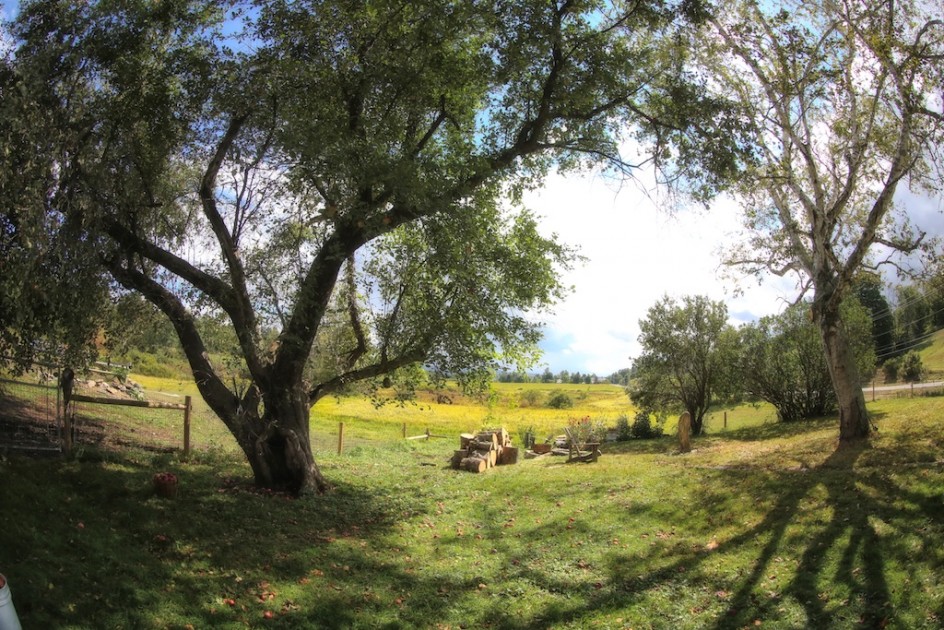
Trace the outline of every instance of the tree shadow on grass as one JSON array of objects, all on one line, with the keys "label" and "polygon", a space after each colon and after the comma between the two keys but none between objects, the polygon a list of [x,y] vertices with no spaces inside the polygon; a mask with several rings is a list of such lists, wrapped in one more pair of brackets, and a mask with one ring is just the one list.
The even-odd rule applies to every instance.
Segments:
[{"label": "tree shadow on grass", "polygon": [[[659,600],[663,592],[689,589],[696,585],[709,591],[718,590],[711,615],[698,617],[700,627],[726,628],[751,626],[758,620],[804,627],[847,627],[882,628],[895,619],[901,627],[914,623],[919,610],[907,609],[907,600],[890,592],[888,574],[914,564],[917,558],[934,557],[934,548],[914,553],[883,530],[916,531],[926,522],[941,523],[944,507],[932,492],[925,494],[904,485],[881,464],[861,466],[861,459],[871,448],[866,444],[834,451],[820,466],[804,471],[743,470],[716,474],[735,487],[706,492],[692,500],[691,512],[723,510],[734,494],[773,499],[758,522],[750,522],[741,531],[706,548],[662,545],[640,555],[612,554],[607,586],[597,594],[594,614]],[[585,607],[548,610],[541,622],[547,624],[576,624],[590,613]],[[747,566],[741,561],[729,576],[715,566],[714,558],[727,554],[753,557]],[[695,526],[707,540],[715,526],[696,522]],[[792,610],[789,622],[783,620],[785,605]],[[796,566],[782,564],[784,556],[796,560]],[[565,588],[567,584],[547,584],[546,588]],[[828,600],[843,595],[846,601]],[[639,567],[659,567],[648,571]]]},{"label": "tree shadow on grass", "polygon": [[[776,619],[783,601],[800,608],[809,627],[840,626],[835,606],[819,598],[823,581],[844,584],[859,626],[876,627],[895,615],[887,578],[888,564],[914,560],[882,535],[874,517],[904,529],[923,519],[940,522],[942,509],[936,497],[898,482],[884,467],[862,465],[871,455],[866,447],[832,453],[825,462],[805,472],[750,469],[684,473],[706,475],[700,490],[689,499],[687,525],[698,531],[689,540],[710,538],[718,526],[708,515],[735,511],[743,494],[762,498],[759,518],[744,525],[732,514],[738,530],[711,549],[662,544],[628,553],[614,547],[597,555],[610,560],[590,572],[576,564],[582,550],[555,550],[562,528],[573,528],[568,544],[612,535],[612,522],[599,522],[590,514],[570,522],[566,510],[575,496],[601,492],[596,481],[567,485],[518,505],[468,484],[456,484],[443,491],[426,493],[422,479],[385,484],[378,478],[360,479],[363,462],[340,460],[335,465],[359,468],[357,474],[341,475],[334,494],[297,500],[257,491],[242,478],[220,478],[220,469],[238,476],[246,467],[198,461],[182,467],[169,460],[135,461],[107,458],[100,462],[25,463],[5,472],[0,497],[7,528],[0,528],[0,564],[13,581],[16,604],[25,627],[213,627],[242,625],[280,627],[428,627],[437,621],[461,618],[476,627],[543,628],[558,624],[583,625],[601,614],[660,597],[659,593],[719,579],[712,559],[727,552],[751,559],[739,562],[740,574],[724,576],[726,595],[704,619],[703,627],[742,627],[759,618]],[[476,529],[439,538],[440,530],[398,526],[406,520],[435,522],[433,497],[460,495],[478,505]],[[436,546],[443,557],[460,557],[469,539],[481,535],[486,542],[474,546],[475,558],[429,572],[406,556],[409,547]],[[670,502],[656,497],[651,503],[633,500],[619,506],[628,533],[642,517],[671,526]],[[181,494],[172,502],[154,497],[149,482],[157,464],[177,471],[182,481]],[[781,554],[796,558],[798,565],[771,598],[766,581]],[[529,506],[542,513],[555,502],[564,506],[555,518],[523,525]],[[536,610],[506,614],[503,604],[516,597],[534,597]],[[417,465],[415,476],[438,479],[451,472]],[[623,478],[608,489],[632,499],[634,487]],[[825,503],[828,509],[807,510],[806,501]]]},{"label": "tree shadow on grass", "polygon": [[719,433],[714,433],[710,437],[722,437],[726,440],[749,441],[754,441],[793,437],[829,429],[834,429],[838,423],[838,419],[834,416],[830,417],[795,421],[791,422],[772,422],[752,427],[747,427]]},{"label": "tree shadow on grass", "polygon": [[[221,479],[215,466],[168,466],[181,478],[178,497],[168,500],[154,496],[151,481],[155,466],[106,455],[87,462],[67,461],[50,462],[20,458],[7,462],[0,490],[5,526],[0,529],[0,563],[14,590],[15,603],[24,627],[165,627],[239,625],[262,625],[267,609],[287,627],[352,628],[361,613],[381,617],[380,611],[395,604],[365,596],[365,576],[370,576],[378,591],[408,587],[414,578],[389,562],[389,556],[371,549],[374,540],[383,539],[406,514],[417,515],[426,509],[424,501],[340,482],[330,495],[296,500],[286,495],[261,493],[242,480]],[[278,593],[269,582],[296,588],[300,593]]]}]

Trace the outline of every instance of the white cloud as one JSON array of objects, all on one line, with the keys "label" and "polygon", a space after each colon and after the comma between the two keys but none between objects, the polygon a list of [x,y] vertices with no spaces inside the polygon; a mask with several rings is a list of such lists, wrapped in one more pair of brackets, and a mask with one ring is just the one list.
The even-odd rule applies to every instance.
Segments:
[{"label": "white cloud", "polygon": [[732,243],[739,225],[737,208],[733,202],[720,200],[709,210],[682,209],[672,214],[663,211],[635,185],[624,185],[618,190],[614,183],[598,175],[550,176],[543,189],[525,196],[525,205],[541,217],[542,229],[547,233],[556,232],[563,242],[577,246],[588,261],[566,275],[564,282],[575,289],[547,321],[544,361],[553,372],[564,369],[603,376],[630,365],[630,357],[638,354],[639,320],[645,317],[647,309],[663,296],[703,295],[726,302],[734,323],[779,311],[793,295],[791,283],[775,279],[761,285],[745,283],[743,296],[733,297],[734,286],[720,279],[721,248]]}]

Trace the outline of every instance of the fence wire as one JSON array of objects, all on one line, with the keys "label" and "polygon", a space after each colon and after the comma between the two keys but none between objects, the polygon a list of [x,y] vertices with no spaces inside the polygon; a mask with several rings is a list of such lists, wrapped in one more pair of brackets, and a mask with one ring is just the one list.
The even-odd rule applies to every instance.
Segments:
[{"label": "fence wire", "polygon": [[5,374],[0,380],[0,450],[49,451],[60,451],[62,442],[62,426],[59,408],[59,392],[56,381],[47,371],[26,373],[14,380]]},{"label": "fence wire", "polygon": [[[73,400],[67,409],[63,408],[62,393],[58,386],[59,370],[38,368],[15,377],[0,372],[0,450],[45,451],[58,452],[64,449],[65,419],[67,415],[72,421],[71,437],[75,449],[90,446],[108,450],[135,449],[153,452],[172,452],[184,449],[184,416],[182,410],[132,407]],[[349,451],[362,447],[375,447],[402,439],[402,427],[393,426],[379,435],[375,427],[369,434],[349,423],[343,429],[338,421],[313,417],[310,436],[313,453],[317,456]],[[134,399],[130,392],[151,402],[176,405],[185,404],[184,395],[154,391],[135,391],[133,387],[98,372],[79,375],[75,380],[74,395],[117,401]],[[193,399],[190,417],[190,443],[192,451],[208,450],[237,451],[235,440],[215,414],[198,397]],[[411,426],[414,433],[423,431]]]}]

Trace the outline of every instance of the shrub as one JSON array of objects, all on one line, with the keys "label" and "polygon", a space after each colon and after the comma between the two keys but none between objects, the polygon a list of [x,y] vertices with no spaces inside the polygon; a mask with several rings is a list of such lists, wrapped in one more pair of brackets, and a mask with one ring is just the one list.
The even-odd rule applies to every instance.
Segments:
[{"label": "shrub", "polygon": [[605,423],[599,420],[594,421],[588,416],[578,419],[574,418],[568,419],[568,429],[570,435],[576,443],[573,445],[579,450],[583,450],[586,444],[591,443],[598,443],[604,441],[606,434],[606,428]]},{"label": "shrub", "polygon": [[550,398],[547,403],[549,407],[557,409],[571,408],[574,404],[570,396],[563,392],[555,392]]},{"label": "shrub", "polygon": [[882,367],[885,380],[885,382],[897,382],[900,368],[900,360],[897,358],[886,360]]},{"label": "shrub", "polygon": [[617,441],[626,441],[632,438],[632,429],[627,416],[622,414],[616,421]]},{"label": "shrub", "polygon": [[539,405],[541,398],[541,394],[538,390],[530,390],[523,391],[520,396],[520,404],[525,407],[529,406],[533,407]]},{"label": "shrub", "polygon": [[636,414],[632,428],[632,433],[633,437],[641,439],[648,439],[656,436],[651,425],[650,418],[650,412],[647,410],[642,410]]},{"label": "shrub", "polygon": [[921,358],[916,352],[912,351],[904,355],[901,366],[902,376],[906,382],[917,382],[923,380],[925,369]]}]

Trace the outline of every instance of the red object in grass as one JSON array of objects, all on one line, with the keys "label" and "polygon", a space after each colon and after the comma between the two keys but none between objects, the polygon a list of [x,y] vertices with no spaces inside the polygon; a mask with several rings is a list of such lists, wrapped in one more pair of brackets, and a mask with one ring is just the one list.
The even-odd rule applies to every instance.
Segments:
[{"label": "red object in grass", "polygon": [[178,488],[178,478],[173,473],[167,472],[161,472],[154,475],[152,479],[155,490],[159,497],[172,498],[176,497]]}]

